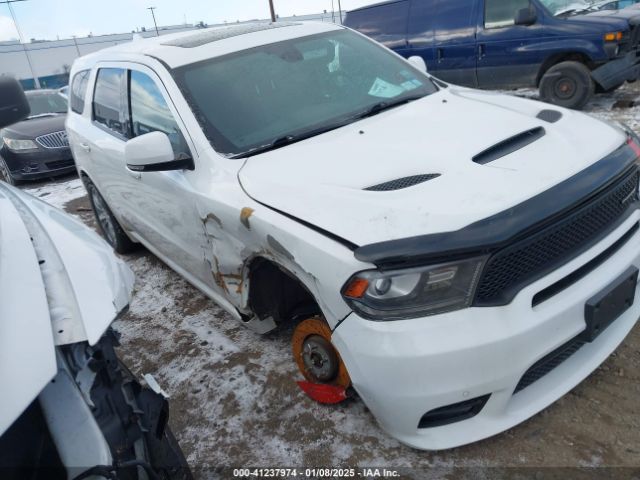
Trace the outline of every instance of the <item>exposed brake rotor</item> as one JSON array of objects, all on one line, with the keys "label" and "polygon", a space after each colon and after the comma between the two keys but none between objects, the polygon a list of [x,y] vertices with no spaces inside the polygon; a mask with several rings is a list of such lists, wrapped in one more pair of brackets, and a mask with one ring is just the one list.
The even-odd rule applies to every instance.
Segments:
[{"label": "exposed brake rotor", "polygon": [[321,403],[339,403],[347,398],[346,390],[351,384],[351,380],[344,364],[339,354],[331,342],[331,331],[325,320],[320,317],[313,317],[303,321],[296,327],[292,339],[292,345],[294,358],[299,369],[307,381],[298,383],[305,393],[313,399]]}]

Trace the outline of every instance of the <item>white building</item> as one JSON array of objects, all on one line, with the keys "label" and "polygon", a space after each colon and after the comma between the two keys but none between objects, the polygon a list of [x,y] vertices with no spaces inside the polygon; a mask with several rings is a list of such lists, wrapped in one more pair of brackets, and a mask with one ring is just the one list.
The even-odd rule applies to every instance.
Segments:
[{"label": "white building", "polygon": [[[9,75],[18,78],[26,89],[35,88],[34,76],[38,77],[42,88],[58,88],[68,83],[68,72],[74,60],[80,56],[88,54],[104,48],[131,41],[135,33],[124,33],[49,41],[41,41],[33,40],[29,43],[23,44],[17,41],[7,42],[0,42],[0,75]],[[279,18],[280,21],[339,21],[339,13],[326,12],[319,14]],[[162,27],[157,27],[160,35],[201,28],[202,25],[185,24]],[[150,28],[136,33],[144,37],[151,37],[156,35],[155,28]]]}]

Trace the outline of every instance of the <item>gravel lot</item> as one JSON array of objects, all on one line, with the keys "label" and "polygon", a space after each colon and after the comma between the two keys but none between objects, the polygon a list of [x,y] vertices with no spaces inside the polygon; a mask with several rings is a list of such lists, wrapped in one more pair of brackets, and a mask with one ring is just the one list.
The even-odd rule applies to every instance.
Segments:
[{"label": "gravel lot", "polygon": [[[171,418],[170,423],[198,477],[214,478],[218,475],[205,467],[370,466],[409,468],[415,478],[494,478],[505,475],[515,478],[527,478],[537,472],[537,478],[581,478],[640,478],[640,327],[636,327],[617,352],[576,389],[535,417],[500,435],[469,446],[442,452],[420,452],[404,446],[382,432],[361,400],[355,399],[336,407],[321,406],[306,398],[293,381],[299,377],[290,352],[290,330],[282,330],[260,337],[242,327],[208,299],[144,249],[126,259],[136,275],[135,295],[129,313],[115,325],[122,334],[121,355],[136,374],[153,373],[171,397]],[[95,225],[81,181],[69,177],[25,187],[27,191],[81,218],[86,224]],[[602,118],[624,121],[640,133],[640,86],[626,86],[613,94],[596,98],[586,111]],[[538,470],[543,467],[592,467],[584,471]],[[629,467],[625,469],[601,470],[593,467]],[[531,470],[502,470],[509,467],[527,467]],[[532,92],[520,90],[519,95],[534,96]]]}]

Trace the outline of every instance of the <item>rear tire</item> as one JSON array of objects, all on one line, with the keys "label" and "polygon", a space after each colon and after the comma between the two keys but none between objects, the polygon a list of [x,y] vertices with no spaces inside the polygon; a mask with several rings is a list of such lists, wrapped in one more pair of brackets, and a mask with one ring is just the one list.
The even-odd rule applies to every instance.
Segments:
[{"label": "rear tire", "polygon": [[17,185],[18,181],[13,177],[8,167],[5,162],[1,157],[0,160],[0,180],[4,181],[10,185],[14,186]]},{"label": "rear tire", "polygon": [[112,213],[104,199],[92,182],[85,180],[86,187],[91,205],[98,225],[105,239],[113,248],[117,253],[124,254],[129,253],[137,249],[137,245],[128,236],[122,228]]},{"label": "rear tire", "polygon": [[584,64],[574,61],[566,61],[553,66],[544,75],[540,83],[540,95],[541,99],[547,102],[567,108],[577,109],[581,109],[586,105],[593,95],[595,91],[595,84],[591,77],[591,72]]}]

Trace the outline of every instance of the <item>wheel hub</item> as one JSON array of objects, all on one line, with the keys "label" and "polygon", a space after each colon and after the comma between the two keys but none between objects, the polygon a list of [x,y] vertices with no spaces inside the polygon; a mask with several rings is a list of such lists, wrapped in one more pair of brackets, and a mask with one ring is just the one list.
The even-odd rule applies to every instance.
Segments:
[{"label": "wheel hub", "polygon": [[311,335],[303,342],[303,351],[302,355],[305,368],[310,375],[319,382],[327,382],[333,380],[338,372],[338,358],[332,345],[325,339],[318,335]]},{"label": "wheel hub", "polygon": [[556,95],[560,98],[565,99],[572,97],[575,93],[576,89],[576,83],[571,79],[567,78],[563,78],[557,82],[555,90]]}]

